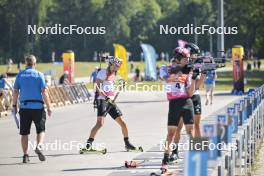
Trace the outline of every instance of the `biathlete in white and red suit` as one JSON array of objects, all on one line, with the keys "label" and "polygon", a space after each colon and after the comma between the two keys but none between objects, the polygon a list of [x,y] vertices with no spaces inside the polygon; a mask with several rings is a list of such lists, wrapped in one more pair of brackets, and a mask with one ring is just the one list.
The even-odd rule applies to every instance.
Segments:
[{"label": "biathlete in white and red suit", "polygon": [[128,134],[128,130],[127,125],[124,121],[122,117],[122,113],[121,111],[115,103],[113,103],[113,100],[116,94],[115,90],[114,89],[114,83],[116,76],[116,74],[120,67],[122,63],[122,60],[109,55],[108,60],[109,65],[106,69],[102,69],[98,72],[96,80],[96,92],[95,101],[97,109],[97,120],[95,125],[92,129],[89,137],[86,144],[86,148],[88,149],[92,147],[92,144],[94,140],[95,136],[100,128],[103,126],[105,117],[108,114],[120,125],[124,139],[125,144],[125,148],[128,150],[134,150],[137,148],[131,144],[129,140]]}]

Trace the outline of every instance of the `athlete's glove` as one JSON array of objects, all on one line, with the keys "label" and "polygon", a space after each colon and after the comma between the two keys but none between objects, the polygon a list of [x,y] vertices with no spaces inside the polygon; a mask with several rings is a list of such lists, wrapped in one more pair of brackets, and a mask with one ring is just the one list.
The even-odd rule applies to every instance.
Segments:
[{"label": "athlete's glove", "polygon": [[196,80],[200,73],[198,72],[200,71],[196,72],[198,71],[193,71],[192,78],[194,80]]},{"label": "athlete's glove", "polygon": [[105,97],[105,100],[108,104],[113,105],[114,105],[114,104],[113,100],[108,97]]},{"label": "athlete's glove", "polygon": [[200,69],[194,69],[193,72],[192,79],[194,80],[198,79],[197,78],[200,74]]},{"label": "athlete's glove", "polygon": [[12,112],[13,114],[17,114],[18,110],[17,109],[17,105],[13,105]]}]

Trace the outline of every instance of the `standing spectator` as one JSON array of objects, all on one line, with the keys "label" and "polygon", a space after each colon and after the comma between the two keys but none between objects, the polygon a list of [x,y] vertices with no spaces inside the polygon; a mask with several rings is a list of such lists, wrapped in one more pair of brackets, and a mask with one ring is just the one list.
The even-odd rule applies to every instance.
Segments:
[{"label": "standing spectator", "polygon": [[7,79],[7,75],[6,74],[2,74],[1,76],[0,74],[0,89],[3,89],[8,88],[12,89],[12,86],[8,83],[6,79]]},{"label": "standing spectator", "polygon": [[261,67],[261,60],[259,58],[257,62],[258,68],[259,71]]},{"label": "standing spectator", "polygon": [[250,59],[254,60],[253,59],[254,51],[251,47],[250,54]]},{"label": "standing spectator", "polygon": [[157,79],[158,81],[160,73],[160,69],[159,66],[156,66]]},{"label": "standing spectator", "polygon": [[131,58],[132,54],[131,52],[127,51],[126,55],[127,57],[127,61],[129,62]]},{"label": "standing spectator", "polygon": [[165,56],[164,52],[161,52],[160,57],[163,62],[165,58]]},{"label": "standing spectator", "polygon": [[257,67],[257,61],[254,57],[253,61],[253,65],[255,70]]},{"label": "standing spectator", "polygon": [[205,105],[208,105],[209,103],[209,98],[210,100],[210,105],[212,105],[213,97],[213,93],[215,85],[215,81],[217,77],[215,70],[211,70],[213,71],[208,71],[206,74],[206,76],[204,82],[205,87],[206,91],[206,100]]},{"label": "standing spectator", "polygon": [[22,64],[20,60],[17,65],[17,68],[19,72],[22,70]]},{"label": "standing spectator", "polygon": [[[40,72],[35,69],[36,65],[36,59],[34,55],[30,55],[26,57],[26,69],[20,72],[17,76],[14,84],[13,105],[13,113],[16,114],[19,108],[20,122],[20,128],[21,142],[24,155],[23,156],[23,163],[29,163],[28,146],[28,136],[30,132],[32,120],[36,126],[37,138],[37,145],[35,149],[35,153],[37,154],[40,161],[45,161],[46,159],[42,152],[42,145],[44,141],[45,131],[46,113],[44,109],[44,101],[47,107],[48,116],[51,116],[51,108],[49,98],[47,93],[45,81],[43,73]],[[20,105],[18,108],[17,105],[18,97],[19,97]]]},{"label": "standing spectator", "polygon": [[141,51],[140,56],[141,62],[145,61],[144,60],[144,53],[142,52]]},{"label": "standing spectator", "polygon": [[258,56],[257,55],[257,50],[255,50],[257,49],[253,50],[253,63],[254,69],[257,69]]},{"label": "standing spectator", "polygon": [[93,84],[93,86],[96,81],[96,78],[99,71],[99,67],[97,65],[92,73],[91,72],[90,78],[90,82],[94,83]]},{"label": "standing spectator", "polygon": [[[95,51],[93,57],[93,61],[97,62],[96,61],[98,60],[98,56],[97,51]],[[100,57],[100,56],[99,55],[99,57]]]},{"label": "standing spectator", "polygon": [[4,100],[5,101],[0,103],[2,103],[2,107],[6,109],[7,111],[10,106],[11,108],[12,99],[12,95],[10,91],[12,91],[13,90],[12,85],[8,83],[7,79],[7,75],[6,74],[2,74],[1,76],[0,74],[0,96],[3,96]]},{"label": "standing spectator", "polygon": [[165,57],[167,62],[169,62],[169,54],[170,53],[166,52]]},{"label": "standing spectator", "polygon": [[133,73],[134,67],[134,62],[132,60],[130,63],[130,73]]},{"label": "standing spectator", "polygon": [[67,71],[64,71],[64,74],[60,77],[59,82],[59,84],[65,84],[63,85],[70,84],[69,80],[68,79],[69,75],[69,71],[65,70]]},{"label": "standing spectator", "polygon": [[251,63],[248,61],[247,64],[247,71],[251,71],[252,69]]},{"label": "standing spectator", "polygon": [[51,54],[51,60],[53,64],[55,61],[55,57],[56,53],[53,51]]},{"label": "standing spectator", "polygon": [[13,63],[13,61],[10,57],[10,59],[8,59],[7,64],[7,69],[6,73],[7,73],[11,72]]},{"label": "standing spectator", "polygon": [[134,81],[136,82],[140,80],[140,69],[137,67],[136,66],[135,72],[135,76]]}]

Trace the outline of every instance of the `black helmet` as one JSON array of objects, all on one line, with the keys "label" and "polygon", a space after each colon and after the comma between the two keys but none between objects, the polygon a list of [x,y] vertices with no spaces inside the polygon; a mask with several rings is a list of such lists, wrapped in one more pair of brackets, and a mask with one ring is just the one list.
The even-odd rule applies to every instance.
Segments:
[{"label": "black helmet", "polygon": [[185,49],[186,47],[190,52],[192,54],[199,54],[200,53],[200,49],[199,48],[196,44],[192,43],[188,43],[185,45]]}]

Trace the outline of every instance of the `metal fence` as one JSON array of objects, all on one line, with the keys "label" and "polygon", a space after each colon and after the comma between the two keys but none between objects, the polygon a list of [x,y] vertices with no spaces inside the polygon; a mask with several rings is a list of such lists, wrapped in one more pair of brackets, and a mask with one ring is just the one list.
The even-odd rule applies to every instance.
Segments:
[{"label": "metal fence", "polygon": [[48,92],[50,99],[52,105],[55,106],[64,106],[64,105],[80,103],[86,102],[90,100],[91,95],[86,87],[84,83],[78,83],[74,84],[66,85],[53,86],[48,88]]},{"label": "metal fence", "polygon": [[264,85],[250,92],[248,95],[242,97],[238,100],[228,105],[216,113],[202,121],[202,136],[205,137],[209,144],[215,144],[212,146],[222,146],[213,148],[208,147],[203,151],[193,150],[195,151],[188,151],[185,159],[184,176],[224,176],[247,175],[251,175],[252,171],[252,167],[255,162],[256,156],[264,137]]},{"label": "metal fence", "polygon": [[[90,101],[91,95],[86,86],[84,83],[77,83],[75,84],[65,85],[61,85],[49,86],[47,90],[50,100],[51,104],[53,107],[69,105],[70,104],[82,103]],[[8,112],[11,110],[12,106],[12,90],[8,89],[3,89],[1,90],[0,91],[0,116],[7,116]]]}]

